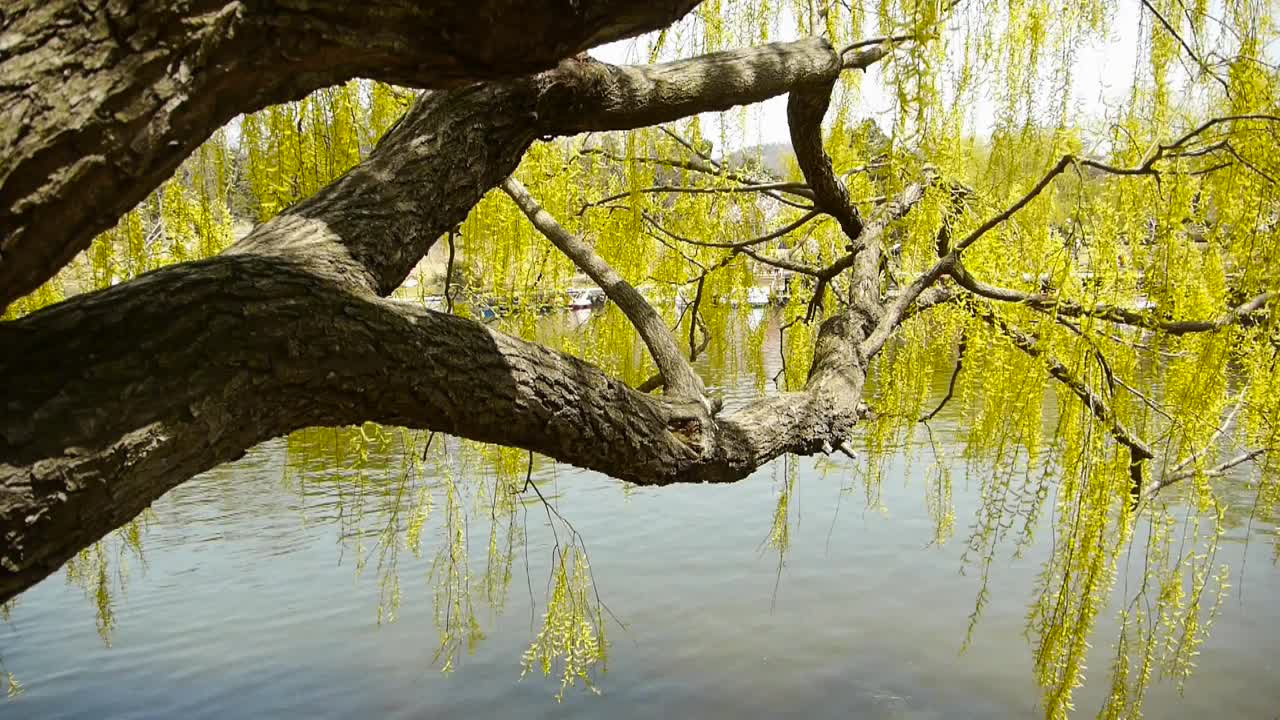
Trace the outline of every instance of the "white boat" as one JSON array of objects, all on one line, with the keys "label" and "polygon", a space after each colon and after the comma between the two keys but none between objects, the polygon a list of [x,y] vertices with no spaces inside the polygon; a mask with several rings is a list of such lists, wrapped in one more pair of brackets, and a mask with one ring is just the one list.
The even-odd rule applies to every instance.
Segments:
[{"label": "white boat", "polygon": [[771,293],[769,287],[765,286],[755,286],[748,289],[746,300],[746,304],[752,307],[761,307],[769,305]]},{"label": "white boat", "polygon": [[565,291],[568,297],[568,307],[576,309],[593,307],[603,303],[605,297],[603,291],[598,288],[571,288]]}]

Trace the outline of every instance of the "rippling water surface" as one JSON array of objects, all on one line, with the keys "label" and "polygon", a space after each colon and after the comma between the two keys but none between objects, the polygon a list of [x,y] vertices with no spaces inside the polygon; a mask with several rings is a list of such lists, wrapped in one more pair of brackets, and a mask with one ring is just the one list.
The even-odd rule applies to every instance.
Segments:
[{"label": "rippling water surface", "polygon": [[[965,537],[978,503],[977,480],[954,468],[957,531],[951,543],[930,545],[934,527],[924,503],[925,445],[889,458],[878,506],[869,507],[860,485],[849,493],[855,461],[842,457],[799,460],[790,550],[783,562],[765,544],[784,471],[781,461],[734,485],[628,489],[604,476],[565,467],[541,467],[537,475],[585,540],[601,597],[627,629],[611,626],[608,672],[599,678],[599,695],[571,689],[558,704],[556,678],[520,677],[520,656],[534,635],[530,599],[541,613],[552,538],[537,505],[527,513],[529,577],[519,555],[502,612],[479,606],[485,639],[447,675],[432,661],[438,642],[427,572],[440,534],[438,516],[428,520],[423,559],[401,556],[402,605],[397,622],[377,624],[378,574],[371,566],[357,573],[355,543],[337,517],[351,506],[342,481],[301,484],[286,474],[286,440],[265,443],[240,460],[187,482],[160,500],[143,539],[144,561],[126,560],[125,591],[114,596],[114,627],[108,648],[96,632],[94,606],[81,589],[57,574],[24,595],[0,633],[0,659],[27,687],[22,697],[0,705],[0,718],[425,717],[695,717],[944,718],[1035,717],[1038,713],[1030,644],[1023,634],[1036,573],[1047,554],[1047,534],[1019,560],[1002,551],[992,570],[990,600],[967,653],[959,654],[979,586],[975,573],[961,574]],[[1181,697],[1170,683],[1155,682],[1146,707],[1148,718],[1276,718],[1280,709],[1280,580],[1266,526],[1255,523],[1249,544],[1244,524],[1233,528],[1218,555],[1233,567],[1232,589]],[[1102,701],[1114,635],[1115,608],[1109,608],[1094,635],[1089,684],[1076,694],[1081,716],[1092,717]],[[934,425],[940,439],[957,419],[943,416]]]}]

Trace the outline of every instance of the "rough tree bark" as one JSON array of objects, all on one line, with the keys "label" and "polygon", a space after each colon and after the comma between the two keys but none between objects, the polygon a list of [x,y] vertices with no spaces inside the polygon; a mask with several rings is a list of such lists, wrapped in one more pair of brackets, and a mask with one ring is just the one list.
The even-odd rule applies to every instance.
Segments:
[{"label": "rough tree bark", "polygon": [[340,0],[8,0],[0,5],[0,313],[13,300],[35,289],[170,175],[189,153],[235,115],[304,96],[313,90],[361,76],[418,88],[440,88],[546,70],[563,58],[600,43],[666,26],[695,6],[699,0],[371,0],[357,3]]},{"label": "rough tree bark", "polygon": [[[640,484],[734,481],[784,453],[828,452],[845,442],[858,419],[867,364],[905,318],[960,292],[1048,310],[1046,299],[984,284],[962,271],[960,251],[1010,216],[1053,178],[973,231],[890,301],[882,295],[883,233],[924,195],[917,183],[864,219],[853,206],[822,147],[820,126],[839,72],[873,64],[890,50],[883,42],[841,54],[817,37],[648,67],[617,67],[566,55],[588,45],[666,24],[697,0],[498,0],[344,3],[322,0],[209,2],[22,0],[0,10],[0,308],[47,278],[165,177],[186,154],[227,118],[358,74],[415,86],[453,86],[422,96],[365,160],[326,188],[267,222],[217,258],[175,265],[0,325],[0,603],[14,597],[190,476],[241,454],[257,442],[306,426],[381,421],[526,449]],[[806,386],[721,414],[650,307],[584,244],[557,230],[515,183],[506,188],[529,218],[624,307],[656,359],[667,392],[657,397],[626,386],[581,360],[492,331],[479,323],[386,299],[439,237],[457,225],[484,194],[505,181],[536,137],[628,129],[758,101],[789,93],[788,122],[814,211],[834,216],[849,240],[848,252],[814,274],[822,290],[840,277],[840,304],[821,325]],[[1202,332],[1249,320],[1273,298],[1265,292],[1214,320],[1164,323],[1121,308],[1053,304],[1062,313],[1178,332]],[[1078,382],[1072,387],[1120,441],[1124,427]],[[507,11],[520,13],[520,25],[477,21]]]},{"label": "rough tree bark", "polygon": [[502,188],[542,234],[605,292],[606,296],[619,307],[646,345],[663,379],[667,394],[696,399],[705,399],[706,392],[701,379],[683,354],[662,318],[637,289],[631,285],[603,260],[590,245],[569,233],[544,210],[538,204],[516,178],[509,178],[503,182]]},{"label": "rough tree bark", "polygon": [[[828,86],[843,67],[864,67],[884,54],[883,50],[844,60],[823,40],[809,39],[638,69],[570,59],[549,71],[510,81],[478,84],[424,95],[365,161],[312,197],[263,225],[217,258],[165,268],[107,290],[86,294],[0,327],[0,602],[44,578],[73,555],[197,472],[238,456],[255,443],[297,428],[371,420],[433,430],[522,448],[638,483],[736,480],[784,452],[813,453],[842,443],[857,417],[865,364],[860,346],[875,323],[867,311],[836,315],[823,324],[807,386],[720,417],[700,397],[643,395],[574,358],[490,331],[477,323],[383,299],[442,234],[460,222],[479,198],[511,173],[536,136],[636,127],[756,101],[800,87]],[[821,112],[811,112],[794,132],[811,146],[820,130]]]}]

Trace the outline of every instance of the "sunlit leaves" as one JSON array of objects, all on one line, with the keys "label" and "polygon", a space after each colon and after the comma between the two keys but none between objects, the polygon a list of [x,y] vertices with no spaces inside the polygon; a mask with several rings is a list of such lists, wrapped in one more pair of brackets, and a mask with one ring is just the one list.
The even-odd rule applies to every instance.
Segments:
[{"label": "sunlit leaves", "polygon": [[592,596],[590,574],[585,554],[575,546],[557,548],[553,562],[550,596],[543,619],[543,626],[522,658],[523,674],[536,670],[549,677],[554,671],[560,676],[561,686],[556,698],[561,700],[566,689],[580,682],[590,689],[594,689],[592,675],[597,668],[603,669],[607,656],[603,612]]},{"label": "sunlit leaves", "polygon": [[[858,441],[866,452],[868,504],[878,503],[879,459],[934,428],[920,428],[964,338],[969,353],[946,410],[958,430],[960,456],[933,455],[923,495],[939,544],[954,533],[952,471],[962,464],[978,484],[979,506],[968,528],[966,562],[983,576],[974,621],[988,596],[987,573],[1000,548],[1025,549],[1038,527],[1054,535],[1052,548],[1027,618],[1047,716],[1064,717],[1084,676],[1089,640],[1123,573],[1140,572],[1142,590],[1125,590],[1106,717],[1133,716],[1155,668],[1185,679],[1226,579],[1212,554],[1231,509],[1216,484],[1215,465],[1240,452],[1276,448],[1279,388],[1274,322],[1186,336],[1125,326],[1089,315],[1104,305],[1132,309],[1153,322],[1215,318],[1260,292],[1278,290],[1277,123],[1240,118],[1216,127],[1150,172],[1114,176],[1078,162],[964,253],[965,268],[983,281],[1051,300],[1047,307],[1006,302],[983,319],[965,299],[908,321],[874,361]],[[1138,55],[1124,105],[1081,118],[1072,103],[1076,53],[1107,33],[1122,6],[1106,2],[885,0],[854,4],[784,0],[707,0],[683,22],[641,43],[652,61],[817,33],[839,48],[870,35],[909,35],[874,73],[886,100],[873,106],[852,73],[840,85],[825,129],[826,149],[859,211],[868,218],[910,183],[928,182],[924,200],[888,228],[882,290],[888,297],[936,261],[939,236],[962,237],[1020,198],[1065,155],[1123,168],[1140,167],[1174,139],[1215,115],[1275,112],[1277,77],[1265,54],[1275,40],[1274,9],[1264,3],[1146,2],[1139,9]],[[655,303],[681,340],[710,337],[699,367],[711,387],[748,373],[761,393],[797,390],[805,385],[818,323],[846,302],[847,280],[839,277],[812,303],[813,277],[775,273],[768,259],[825,267],[850,246],[833,222],[818,217],[757,246],[760,262],[727,245],[773,232],[806,216],[808,198],[795,187],[745,192],[743,185],[802,181],[794,163],[751,146],[749,114],[734,112],[630,131],[535,143],[516,172],[546,208]],[[393,620],[402,602],[397,553],[434,553],[430,571],[442,667],[452,668],[482,637],[475,601],[501,606],[523,530],[516,524],[522,453],[485,448],[480,469],[462,466],[445,440],[369,425],[325,435],[340,468],[309,466],[306,434],[290,439],[291,458],[310,484],[332,472],[359,570],[377,553],[381,620]],[[363,158],[412,102],[412,93],[376,83],[354,82],[255,113],[215,135],[165,184],[95,240],[82,261],[8,311],[19,316],[78,292],[111,286],[163,265],[215,255],[231,243],[233,221],[262,222],[315,192]],[[501,196],[486,197],[457,229],[450,283],[458,314],[497,315],[497,328],[581,357],[633,386],[653,375],[653,363],[617,309],[591,314],[575,332],[547,330],[535,317],[585,281]],[[556,547],[544,625],[526,657],[526,670],[557,671],[564,687],[586,680],[605,649],[584,550],[576,540]],[[67,572],[94,601],[104,639],[114,623],[111,556],[99,545],[72,560]],[[1255,510],[1274,515],[1279,500],[1273,451],[1252,466]],[[1135,482],[1131,456],[1112,435],[1118,423],[1146,437],[1158,453]],[[788,547],[793,465],[789,466],[768,542],[781,552]],[[780,319],[729,311],[763,285],[781,301]],[[1188,480],[1152,501],[1143,486],[1186,467]],[[1080,385],[1105,400],[1106,412],[1082,403]],[[1140,571],[1119,568],[1136,547],[1145,555]],[[990,111],[991,127],[974,132],[978,106]],[[1195,512],[1175,517],[1165,499],[1171,495]],[[469,540],[486,537],[482,572]],[[1078,387],[1050,379],[1050,367],[1079,380]],[[1086,310],[1069,318],[1053,310],[1068,305]],[[1018,345],[1009,327],[1032,341]]]},{"label": "sunlit leaves", "polygon": [[152,518],[151,512],[147,511],[120,528],[111,536],[81,551],[66,563],[64,570],[68,581],[80,587],[94,607],[98,633],[103,643],[110,647],[112,639],[112,632],[116,624],[116,604],[126,589],[130,558],[139,561],[143,561],[142,538],[146,525]]}]

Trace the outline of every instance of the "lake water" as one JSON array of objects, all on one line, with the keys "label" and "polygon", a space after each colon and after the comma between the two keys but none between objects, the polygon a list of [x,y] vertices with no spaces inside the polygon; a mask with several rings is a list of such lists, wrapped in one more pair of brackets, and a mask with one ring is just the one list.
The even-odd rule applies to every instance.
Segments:
[{"label": "lake water", "polygon": [[[934,524],[924,502],[928,444],[923,436],[888,459],[878,506],[870,508],[853,474],[858,462],[842,456],[796,460],[797,479],[791,500],[790,548],[783,559],[766,542],[785,475],[782,460],[733,485],[632,488],[598,474],[541,463],[533,477],[585,540],[600,597],[627,629],[610,622],[608,671],[597,679],[599,695],[572,688],[557,702],[558,679],[521,674],[521,655],[535,634],[544,604],[553,536],[537,498],[517,512],[528,531],[527,555],[517,547],[502,611],[476,603],[483,639],[446,674],[433,659],[439,643],[429,570],[442,541],[444,509],[438,502],[425,524],[422,558],[399,556],[402,602],[396,622],[378,624],[380,588],[376,551],[357,573],[358,543],[368,550],[376,538],[355,536],[354,528],[379,526],[378,501],[393,483],[298,468],[297,448],[313,444],[307,462],[325,458],[324,432],[264,443],[241,460],[188,481],[158,501],[142,543],[144,560],[111,558],[113,574],[126,566],[125,591],[115,593],[109,648],[96,632],[94,604],[77,585],[56,574],[22,596],[0,633],[0,658],[25,686],[25,694],[0,706],[3,718],[691,717],[948,718],[1037,717],[1040,699],[1024,629],[1036,576],[1050,549],[1043,538],[1018,559],[1002,550],[992,568],[990,598],[967,652],[959,653],[980,584],[972,568],[961,574],[967,531],[978,507],[978,480],[954,465],[955,538],[933,545]],[[1219,561],[1231,564],[1233,586],[1181,696],[1170,682],[1154,681],[1145,706],[1148,718],[1276,718],[1280,708],[1280,574],[1275,567],[1271,525],[1234,525],[1219,550]],[[1075,694],[1080,717],[1093,717],[1105,696],[1116,625],[1114,607],[1106,609],[1091,640],[1089,682]],[[482,508],[468,527],[473,571],[483,570],[487,541]],[[933,422],[936,437],[945,438],[959,419],[947,410]],[[732,403],[753,392],[746,384],[725,391]],[[366,515],[352,518],[370,486]],[[319,463],[343,467],[349,457]]]}]

